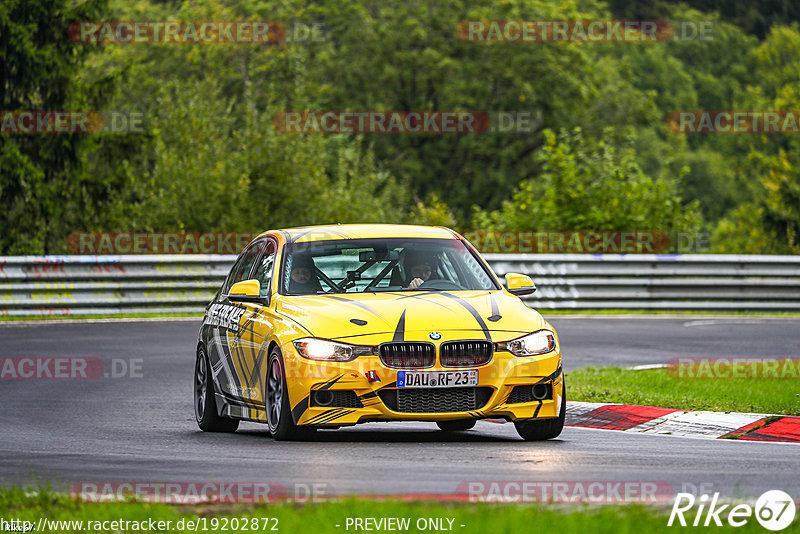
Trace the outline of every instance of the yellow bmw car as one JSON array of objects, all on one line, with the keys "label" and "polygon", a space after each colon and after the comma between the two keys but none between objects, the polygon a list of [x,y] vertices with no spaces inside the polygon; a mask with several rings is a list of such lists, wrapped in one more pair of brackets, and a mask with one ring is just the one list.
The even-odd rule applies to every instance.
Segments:
[{"label": "yellow bmw car", "polygon": [[469,241],[447,228],[397,225],[335,225],[268,231],[258,236],[242,252],[207,310],[198,336],[194,382],[194,404],[197,423],[203,431],[234,432],[242,420],[266,423],[274,439],[310,439],[315,430],[378,421],[431,421],[445,431],[468,431],[480,418],[502,419],[513,422],[522,439],[545,440],[561,434],[567,409],[559,339],[551,325],[518,298],[536,290],[528,276],[507,273],[505,288]]}]

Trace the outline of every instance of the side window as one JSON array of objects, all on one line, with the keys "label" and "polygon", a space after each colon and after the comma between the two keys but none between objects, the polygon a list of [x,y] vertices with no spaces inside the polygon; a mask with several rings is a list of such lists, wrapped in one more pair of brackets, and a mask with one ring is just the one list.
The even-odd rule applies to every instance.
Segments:
[{"label": "side window", "polygon": [[260,241],[250,245],[242,254],[237,261],[237,264],[232,271],[226,283],[224,293],[228,294],[232,285],[247,278],[253,265],[257,258],[264,244],[264,241]]},{"label": "side window", "polygon": [[268,242],[266,250],[259,263],[254,274],[254,278],[259,280],[261,289],[260,297],[267,297],[269,293],[274,268],[275,254],[275,247],[272,242]]}]

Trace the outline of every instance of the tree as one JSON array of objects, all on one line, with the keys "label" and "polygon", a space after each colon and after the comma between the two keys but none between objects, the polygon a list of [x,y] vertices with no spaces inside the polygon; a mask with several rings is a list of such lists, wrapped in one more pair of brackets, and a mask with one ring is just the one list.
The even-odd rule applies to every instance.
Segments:
[{"label": "tree", "polygon": [[700,221],[696,202],[684,207],[680,201],[675,180],[649,177],[641,171],[630,148],[617,149],[606,141],[611,137],[611,131],[595,144],[588,142],[579,128],[569,132],[545,132],[545,145],[536,157],[542,171],[536,179],[523,182],[514,193],[512,200],[504,202],[500,209],[492,212],[476,211],[473,224],[479,229],[534,231],[545,230],[568,231],[582,230],[659,231],[671,236],[699,230]]},{"label": "tree", "polygon": [[[76,109],[98,103],[100,83],[90,86],[77,82],[76,75],[89,51],[86,46],[73,42],[66,37],[69,24],[75,20],[92,20],[98,18],[105,0],[91,0],[77,5],[67,0],[5,0],[0,6],[0,111],[56,111]],[[0,254],[11,254],[34,251],[47,253],[65,247],[57,239],[69,225],[80,219],[85,198],[81,192],[94,186],[92,177],[75,172],[81,166],[82,150],[86,138],[80,134],[2,134],[0,141]],[[99,202],[101,198],[93,197],[90,202]]]}]

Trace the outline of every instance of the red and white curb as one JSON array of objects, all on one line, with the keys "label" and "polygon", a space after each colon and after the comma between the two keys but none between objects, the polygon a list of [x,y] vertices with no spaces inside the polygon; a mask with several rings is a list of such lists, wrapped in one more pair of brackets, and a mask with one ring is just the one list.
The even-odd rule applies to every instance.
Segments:
[{"label": "red and white curb", "polygon": [[648,406],[579,402],[567,402],[566,425],[570,426],[677,436],[713,439],[723,438],[751,441],[791,442],[800,443],[800,417],[763,414],[730,412],[688,411]]}]

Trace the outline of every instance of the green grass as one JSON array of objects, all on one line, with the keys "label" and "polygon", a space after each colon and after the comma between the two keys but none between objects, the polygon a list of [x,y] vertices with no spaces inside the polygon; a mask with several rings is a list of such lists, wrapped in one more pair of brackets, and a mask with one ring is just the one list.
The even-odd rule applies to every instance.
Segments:
[{"label": "green grass", "polygon": [[730,411],[764,413],[784,415],[800,415],[800,378],[679,378],[677,371],[668,369],[630,370],[615,367],[607,368],[588,367],[567,373],[568,399],[575,401],[600,402],[645,405],[688,410]]},{"label": "green grass", "polygon": [[[0,517],[4,519],[20,519],[38,524],[39,519],[98,521],[122,519],[140,521],[149,519],[171,521],[173,526],[166,532],[185,532],[194,530],[177,530],[174,526],[180,519],[196,521],[204,517],[210,533],[211,520],[216,519],[221,525],[225,518],[277,518],[278,532],[301,534],[306,532],[342,534],[355,530],[345,528],[347,518],[364,517],[383,518],[394,517],[411,518],[411,527],[405,532],[421,532],[414,526],[418,518],[453,518],[453,532],[467,534],[528,534],[532,532],[635,534],[643,532],[674,532],[676,527],[667,527],[669,507],[651,508],[638,505],[609,505],[605,506],[528,504],[524,505],[380,501],[357,499],[308,504],[284,503],[255,506],[249,505],[212,505],[182,506],[136,503],[107,503],[93,504],[76,502],[66,496],[47,491],[27,495],[19,489],[0,490]],[[737,532],[765,532],[752,517],[744,527],[736,528]],[[785,532],[798,532],[800,522],[796,521]],[[62,529],[53,532],[86,532],[76,529]],[[230,529],[215,531],[234,532]]]}]

